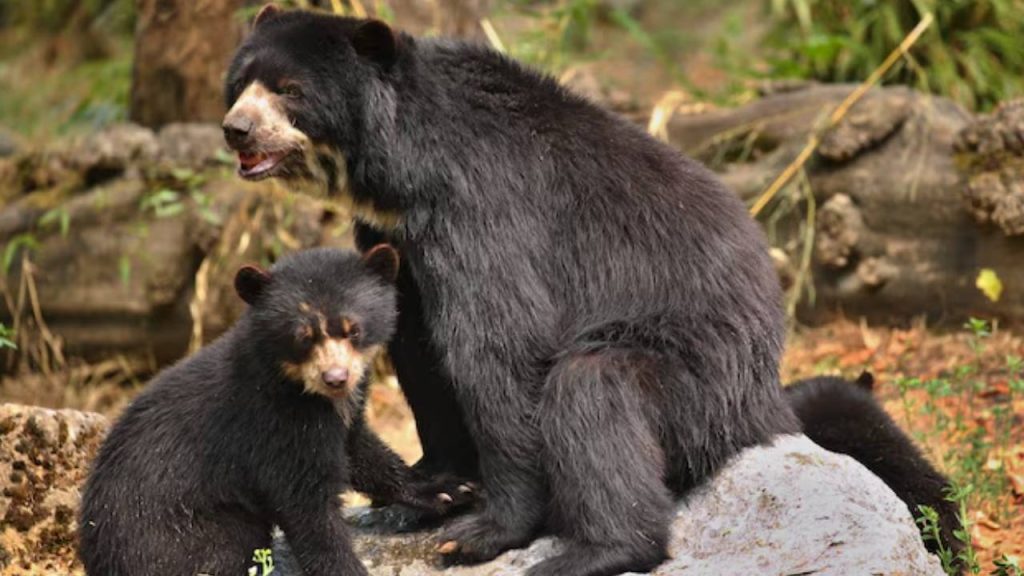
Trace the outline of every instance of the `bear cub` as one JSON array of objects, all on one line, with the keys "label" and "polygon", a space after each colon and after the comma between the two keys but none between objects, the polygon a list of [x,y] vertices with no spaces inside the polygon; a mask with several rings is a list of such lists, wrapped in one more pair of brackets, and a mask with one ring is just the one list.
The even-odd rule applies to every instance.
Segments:
[{"label": "bear cub", "polygon": [[[961,528],[956,505],[945,498],[949,480],[934,468],[913,442],[883,409],[873,396],[874,376],[865,371],[854,383],[835,377],[817,377],[795,382],[785,388],[787,398],[802,422],[804,434],[826,450],[851,456],[885,482],[906,505],[915,518],[922,516],[918,506],[929,506],[938,513],[940,533],[945,548],[957,555],[964,546],[953,533]],[[938,542],[926,540],[926,547],[933,553],[938,552]]]},{"label": "bear cub", "polygon": [[110,431],[93,464],[84,492],[80,516],[80,555],[91,576],[136,576],[142,574],[227,576],[247,573],[256,550],[270,548],[273,525],[280,527],[305,576],[367,574],[351,547],[339,496],[349,486],[373,497],[377,502],[402,503],[438,516],[469,500],[467,487],[418,484],[407,466],[363,424],[362,409],[372,359],[393,335],[397,315],[394,283],[399,255],[388,245],[380,245],[361,256],[351,251],[312,249],[284,259],[267,271],[251,266],[241,268],[235,279],[236,292],[250,306],[231,330],[193,356],[164,371],[131,404]]}]

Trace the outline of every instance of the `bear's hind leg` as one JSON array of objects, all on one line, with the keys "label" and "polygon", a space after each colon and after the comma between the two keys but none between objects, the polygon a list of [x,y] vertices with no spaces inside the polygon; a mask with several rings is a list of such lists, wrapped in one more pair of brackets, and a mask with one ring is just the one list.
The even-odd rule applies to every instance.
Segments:
[{"label": "bear's hind leg", "polygon": [[563,554],[540,563],[528,571],[529,576],[600,576],[653,569],[665,559],[670,519],[673,513],[672,497],[665,483],[664,455],[656,426],[658,405],[645,397],[645,390],[656,388],[657,360],[652,355],[634,350],[608,349],[564,355],[554,366],[545,385],[538,416],[544,444],[547,479],[550,485],[552,522],[568,546]]}]

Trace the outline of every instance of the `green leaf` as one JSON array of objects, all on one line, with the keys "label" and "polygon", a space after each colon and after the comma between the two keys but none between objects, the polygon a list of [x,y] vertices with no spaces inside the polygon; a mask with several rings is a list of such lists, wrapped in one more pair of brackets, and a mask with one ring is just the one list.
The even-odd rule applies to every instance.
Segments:
[{"label": "green leaf", "polygon": [[66,206],[62,206],[46,211],[37,222],[40,227],[48,227],[55,224],[59,224],[60,235],[66,237],[70,226],[70,213]]},{"label": "green leaf", "polygon": [[0,323],[0,349],[6,348],[17,349],[17,346],[14,340],[15,336],[14,331],[6,326],[2,323]]},{"label": "green leaf", "polygon": [[132,262],[128,255],[121,255],[118,262],[118,271],[120,280],[123,286],[127,286],[130,283],[132,270]]},{"label": "green leaf", "polygon": [[19,249],[34,250],[38,248],[39,244],[34,235],[30,233],[22,233],[11,238],[8,243],[3,252],[2,259],[0,259],[0,268],[5,276],[9,271],[15,257],[19,252]]}]

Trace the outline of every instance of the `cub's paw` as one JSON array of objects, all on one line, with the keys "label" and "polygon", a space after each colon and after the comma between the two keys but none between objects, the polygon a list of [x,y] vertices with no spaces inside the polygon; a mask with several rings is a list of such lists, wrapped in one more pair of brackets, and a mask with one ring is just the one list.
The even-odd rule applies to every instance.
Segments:
[{"label": "cub's paw", "polygon": [[489,561],[508,549],[523,547],[532,540],[532,532],[528,530],[511,528],[485,512],[470,515],[452,522],[442,531],[438,550],[446,564],[479,563]]}]

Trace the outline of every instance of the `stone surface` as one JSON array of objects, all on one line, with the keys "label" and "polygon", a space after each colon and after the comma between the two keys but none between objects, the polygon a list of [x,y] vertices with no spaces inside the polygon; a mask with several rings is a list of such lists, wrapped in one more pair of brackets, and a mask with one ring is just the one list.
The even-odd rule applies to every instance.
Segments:
[{"label": "stone surface", "polygon": [[[650,574],[654,576],[745,576],[756,574],[870,575],[939,576],[943,574],[937,559],[927,553],[906,507],[881,481],[852,459],[825,451],[803,436],[782,437],[772,446],[749,449],[728,466],[709,484],[692,495],[678,510],[670,543],[671,559]],[[534,563],[557,552],[559,544],[552,538],[541,539],[527,549],[511,551],[482,566],[439,569],[434,563],[435,533],[425,532],[400,535],[359,534],[355,547],[374,576],[426,576],[443,574],[453,576],[510,576],[520,574]],[[283,575],[298,574],[285,548],[279,548],[275,556]],[[363,520],[369,516],[377,513],[365,510]]]},{"label": "stone surface", "polygon": [[81,572],[75,557],[76,527],[75,519],[80,498],[79,487],[86,477],[90,459],[101,441],[107,426],[107,419],[97,414],[67,410],[51,410],[3,403],[0,407],[0,573],[7,575],[28,574],[68,574]]}]

